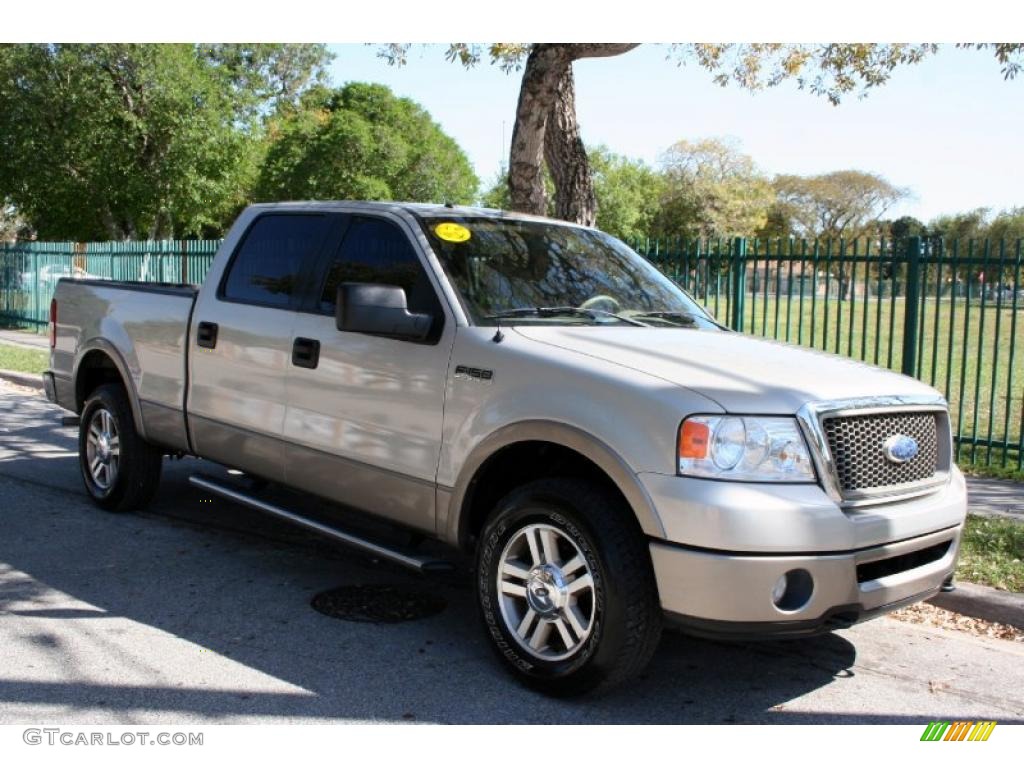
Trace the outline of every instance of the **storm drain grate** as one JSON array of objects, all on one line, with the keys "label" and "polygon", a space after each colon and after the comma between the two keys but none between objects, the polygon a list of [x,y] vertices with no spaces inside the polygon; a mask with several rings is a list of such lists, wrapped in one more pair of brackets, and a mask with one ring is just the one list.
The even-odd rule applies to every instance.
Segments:
[{"label": "storm drain grate", "polygon": [[311,606],[320,613],[331,617],[354,622],[373,623],[398,623],[426,618],[437,614],[444,610],[447,604],[441,597],[399,585],[374,584],[343,586],[319,593],[311,600]]}]

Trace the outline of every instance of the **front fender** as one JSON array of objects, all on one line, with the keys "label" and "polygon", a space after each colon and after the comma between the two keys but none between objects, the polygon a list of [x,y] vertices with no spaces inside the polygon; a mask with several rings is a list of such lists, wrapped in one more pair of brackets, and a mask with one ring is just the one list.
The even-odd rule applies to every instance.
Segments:
[{"label": "front fender", "polygon": [[438,529],[448,542],[459,546],[464,540],[466,521],[464,517],[466,496],[473,479],[486,460],[503,448],[516,443],[531,441],[540,441],[558,444],[575,451],[593,462],[610,478],[626,499],[637,518],[645,534],[659,538],[665,538],[665,530],[649,495],[625,460],[599,439],[571,425],[548,420],[528,420],[507,425],[497,430],[477,444],[464,462],[455,485],[450,491],[439,490],[438,507]]}]

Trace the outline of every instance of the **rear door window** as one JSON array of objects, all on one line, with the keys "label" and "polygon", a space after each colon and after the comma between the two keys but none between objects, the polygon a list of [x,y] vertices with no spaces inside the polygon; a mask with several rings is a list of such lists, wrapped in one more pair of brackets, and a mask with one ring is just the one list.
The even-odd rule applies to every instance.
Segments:
[{"label": "rear door window", "polygon": [[312,214],[264,214],[251,225],[234,257],[222,286],[221,297],[230,301],[285,308],[292,306],[293,297],[298,295],[305,270],[313,264],[322,247],[331,222],[329,216]]}]

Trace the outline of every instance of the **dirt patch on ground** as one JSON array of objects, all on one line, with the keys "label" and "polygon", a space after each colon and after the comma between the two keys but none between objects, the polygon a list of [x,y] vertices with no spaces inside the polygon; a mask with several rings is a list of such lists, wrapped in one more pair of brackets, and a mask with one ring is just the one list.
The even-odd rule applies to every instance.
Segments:
[{"label": "dirt patch on ground", "polygon": [[889,614],[892,618],[914,624],[966,632],[978,636],[1024,643],[1024,628],[973,618],[925,603],[919,603],[899,610]]}]

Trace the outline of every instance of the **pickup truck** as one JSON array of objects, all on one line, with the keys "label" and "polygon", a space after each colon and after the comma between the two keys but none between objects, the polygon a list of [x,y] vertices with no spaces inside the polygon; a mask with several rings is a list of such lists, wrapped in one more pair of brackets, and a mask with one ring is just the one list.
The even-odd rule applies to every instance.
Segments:
[{"label": "pickup truck", "polygon": [[[190,455],[233,469],[255,481],[245,485],[199,473],[190,480],[205,490],[417,569],[440,564],[420,546],[400,546],[350,527],[346,509],[412,532],[408,542],[438,542],[472,556],[474,585],[485,634],[510,671],[528,685],[563,696],[616,684],[644,669],[665,625],[716,638],[794,637],[830,631],[929,597],[952,583],[966,508],[965,479],[954,464],[948,407],[939,393],[919,381],[855,361],[728,331],[682,289],[623,243],[595,229],[492,210],[397,203],[312,202],[251,205],[225,238],[201,287],[62,279],[51,306],[51,369],[43,377],[48,398],[79,415],[79,455],[84,488],[100,507],[117,512],[142,507],[156,494],[164,457]],[[318,515],[268,500],[267,489],[283,489],[328,511]]]}]

